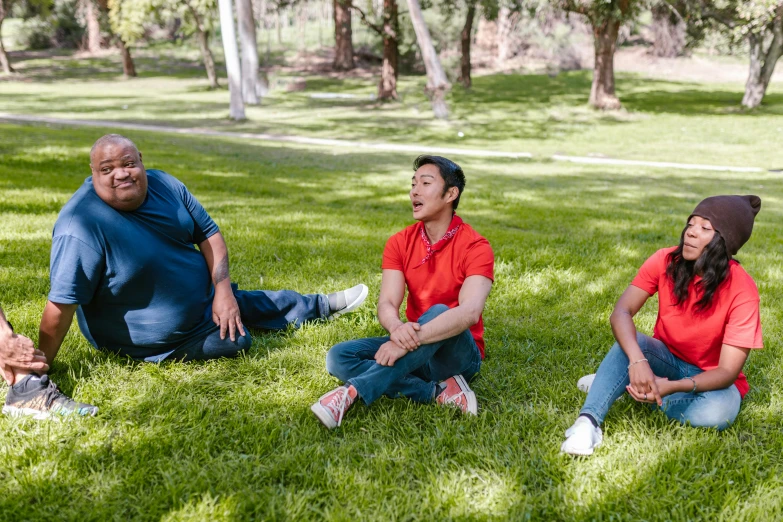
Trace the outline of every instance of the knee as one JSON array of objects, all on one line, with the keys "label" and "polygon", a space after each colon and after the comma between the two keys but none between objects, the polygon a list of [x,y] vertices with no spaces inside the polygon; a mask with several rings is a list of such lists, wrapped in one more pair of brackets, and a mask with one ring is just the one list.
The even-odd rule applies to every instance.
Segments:
[{"label": "knee", "polygon": [[445,312],[449,310],[449,307],[443,304],[436,304],[432,306],[420,317],[418,322],[423,324],[431,320]]},{"label": "knee", "polygon": [[342,380],[341,375],[343,366],[347,356],[346,351],[348,344],[347,342],[343,342],[332,347],[328,352],[326,358],[326,369],[329,374]]}]

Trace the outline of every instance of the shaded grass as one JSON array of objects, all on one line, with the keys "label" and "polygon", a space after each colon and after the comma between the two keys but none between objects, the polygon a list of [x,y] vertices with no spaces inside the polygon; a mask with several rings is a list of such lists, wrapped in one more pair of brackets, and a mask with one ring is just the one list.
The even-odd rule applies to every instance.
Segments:
[{"label": "shaded grass", "polygon": [[[363,281],[371,287],[368,305],[344,318],[277,334],[255,332],[251,351],[239,359],[190,364],[141,365],[92,351],[73,327],[53,368],[53,378],[69,393],[102,408],[97,418],[58,424],[0,417],[0,520],[245,520],[249,519],[408,520],[757,520],[783,517],[781,410],[781,242],[779,231],[783,186],[777,174],[672,173],[659,170],[608,169],[546,163],[458,158],[469,178],[459,213],[494,244],[497,280],[485,310],[488,356],[474,387],[481,403],[478,418],[460,418],[452,411],[384,399],[371,408],[353,408],[341,429],[327,433],[312,416],[308,405],[336,383],[324,370],[324,354],[335,342],[381,333],[372,305],[379,292],[381,252],[388,236],[411,222],[406,194],[412,159],[390,154],[365,154],[157,134],[130,134],[144,153],[146,167],[166,170],[185,182],[218,222],[231,250],[232,279],[244,288],[256,288],[261,273],[268,288],[325,293]],[[591,459],[571,459],[558,453],[563,431],[573,420],[584,397],[574,387],[579,375],[593,371],[613,341],[607,319],[614,302],[647,255],[676,241],[686,216],[703,196],[719,193],[756,193],[764,202],[752,239],[739,256],[760,287],[766,349],[752,354],[745,369],[752,387],[735,426],[722,433],[681,427],[626,400],[619,401],[605,423],[605,446]],[[48,288],[48,260],[51,229],[58,211],[87,175],[89,145],[102,131],[0,124],[0,302],[17,329],[34,338]],[[639,316],[640,329],[651,332],[656,306],[650,302]]]},{"label": "shaded grass", "polygon": [[[586,107],[591,78],[589,70],[564,73],[557,76],[505,74],[477,77],[470,92],[456,86],[449,95],[452,115],[448,122],[434,121],[423,88],[423,76],[402,76],[399,83],[402,101],[382,104],[369,98],[376,90],[375,78],[329,78],[304,72],[295,73],[306,81],[304,91],[286,92],[295,72],[272,73],[270,94],[259,107],[247,107],[247,122],[235,122],[228,120],[228,90],[209,91],[195,50],[185,47],[159,46],[135,51],[141,78],[121,81],[119,56],[75,59],[67,53],[20,55],[16,62],[20,75],[0,83],[0,111],[65,117],[147,122],[178,126],[361,140],[427,144],[534,153],[540,158],[556,153],[605,156],[633,159],[783,168],[783,156],[778,145],[783,134],[783,91],[773,83],[760,110],[741,111],[742,84],[709,84],[656,80],[628,74],[619,74],[617,88],[626,110],[618,113],[600,113]],[[331,92],[356,95],[351,99],[312,99],[312,93]]]}]

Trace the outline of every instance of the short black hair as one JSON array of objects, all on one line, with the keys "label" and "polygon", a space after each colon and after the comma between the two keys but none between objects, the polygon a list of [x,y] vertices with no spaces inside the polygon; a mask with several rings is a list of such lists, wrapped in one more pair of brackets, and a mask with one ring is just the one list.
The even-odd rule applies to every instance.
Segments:
[{"label": "short black hair", "polygon": [[453,202],[453,210],[457,209],[461,195],[464,190],[466,183],[465,175],[460,166],[445,157],[432,155],[420,155],[414,160],[413,167],[414,172],[425,165],[431,164],[437,166],[441,176],[445,182],[444,195],[449,188],[453,187],[457,187],[458,191],[458,196]]}]

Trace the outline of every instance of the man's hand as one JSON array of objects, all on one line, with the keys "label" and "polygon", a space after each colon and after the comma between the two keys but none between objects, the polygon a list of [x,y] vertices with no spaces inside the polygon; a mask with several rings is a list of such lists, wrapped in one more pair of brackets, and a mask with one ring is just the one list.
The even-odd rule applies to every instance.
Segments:
[{"label": "man's hand", "polygon": [[216,288],[212,308],[212,318],[214,323],[220,327],[220,335],[221,339],[225,339],[227,331],[232,342],[236,341],[236,332],[238,331],[243,336],[245,336],[244,328],[241,320],[239,308],[236,299],[231,291],[226,292]]},{"label": "man's hand", "polygon": [[408,323],[403,323],[391,332],[390,337],[392,342],[408,351],[412,351],[418,348],[421,344],[420,340],[417,333],[420,329],[419,323],[413,322],[406,322]]},{"label": "man's hand", "polygon": [[15,370],[42,372],[48,371],[49,367],[45,353],[36,349],[32,341],[27,337],[15,334],[10,328],[4,328],[0,330],[0,372],[2,372],[3,377],[9,385],[14,384],[15,378]]},{"label": "man's hand", "polygon": [[377,364],[384,366],[393,366],[396,361],[408,353],[408,350],[397,345],[393,341],[388,341],[381,346],[375,355],[375,360]]}]

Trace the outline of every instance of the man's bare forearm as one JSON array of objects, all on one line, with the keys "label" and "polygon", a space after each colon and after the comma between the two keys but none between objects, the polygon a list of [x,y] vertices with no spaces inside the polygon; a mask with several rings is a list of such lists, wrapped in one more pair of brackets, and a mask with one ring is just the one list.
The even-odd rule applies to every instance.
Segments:
[{"label": "man's bare forearm", "polygon": [[39,349],[45,353],[48,361],[51,364],[60,348],[61,344],[70,327],[77,305],[63,304],[58,304],[48,301],[45,307],[42,317],[39,329]]},{"label": "man's bare forearm", "polygon": [[225,289],[230,289],[230,283],[229,260],[227,246],[221,233],[218,232],[200,244],[199,247],[206,261],[211,278],[216,290]]},{"label": "man's bare forearm", "polygon": [[399,313],[399,309],[395,307],[390,303],[379,303],[378,310],[378,319],[381,325],[390,333],[404,322],[400,320]]},{"label": "man's bare forearm", "polygon": [[427,344],[456,336],[468,329],[477,323],[480,316],[480,312],[477,313],[468,307],[461,305],[444,312],[437,317],[423,325],[422,325],[418,335],[422,344]]}]

